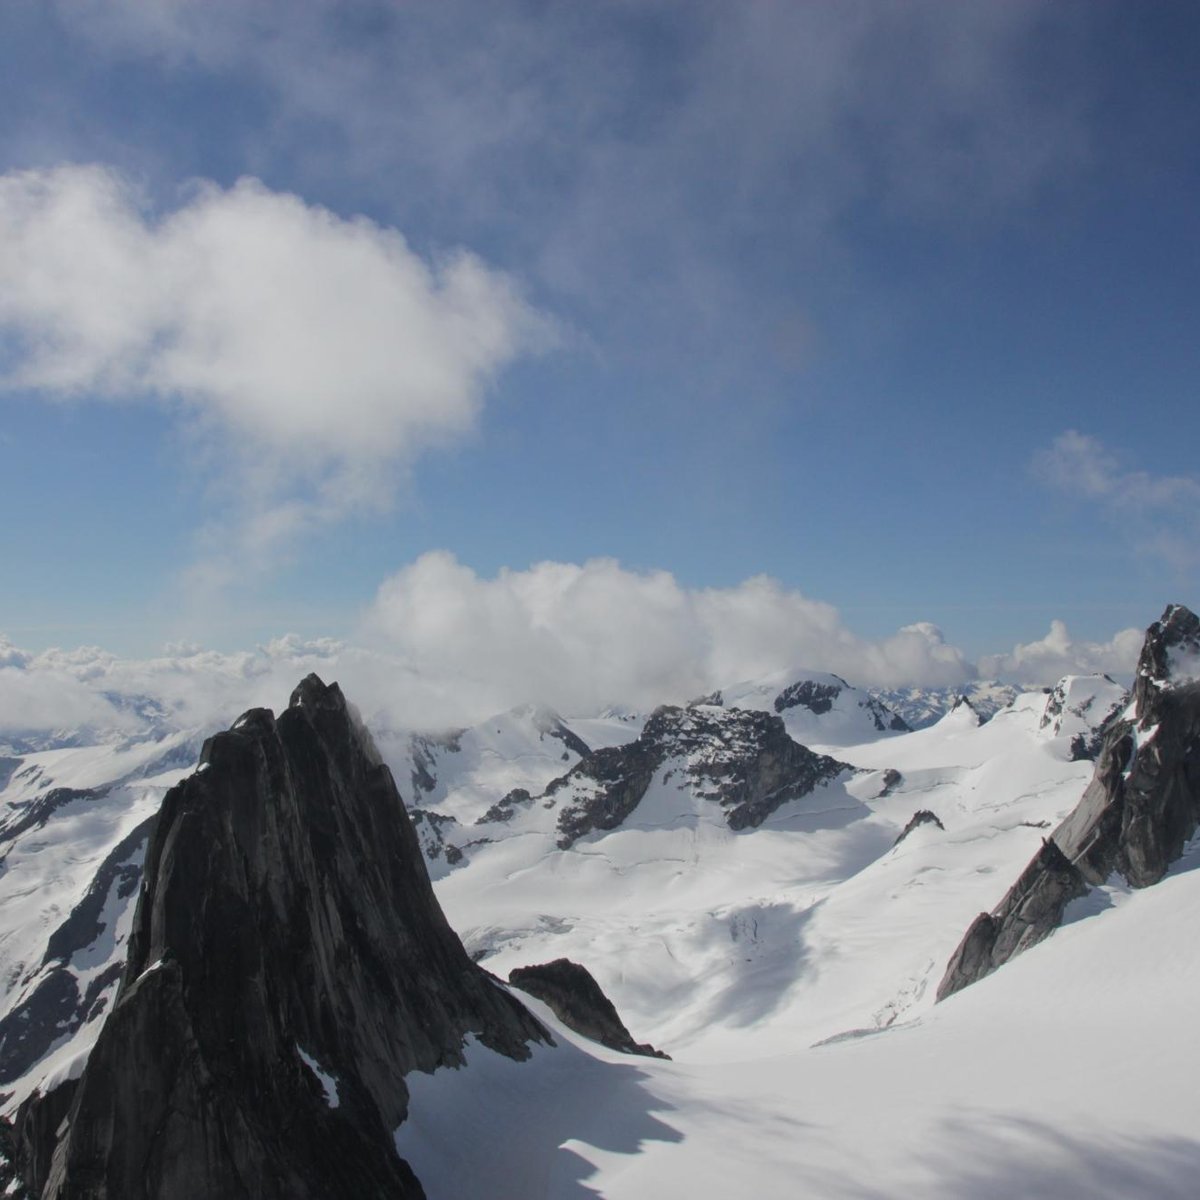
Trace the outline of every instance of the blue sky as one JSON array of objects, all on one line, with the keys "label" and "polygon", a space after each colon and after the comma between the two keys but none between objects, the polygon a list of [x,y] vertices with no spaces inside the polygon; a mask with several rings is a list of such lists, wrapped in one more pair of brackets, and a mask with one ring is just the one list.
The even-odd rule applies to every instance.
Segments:
[{"label": "blue sky", "polygon": [[614,605],[633,603],[637,576],[666,571],[685,593],[737,589],[756,575],[836,609],[842,627],[869,643],[914,622],[935,622],[971,661],[1041,639],[1056,618],[1083,644],[1150,622],[1169,599],[1196,603],[1200,549],[1198,430],[1200,19],[1193,4],[1160,2],[748,3],[617,0],[607,3],[235,3],[182,0],[14,0],[0,14],[0,284],[1,632],[30,650],[92,642],[136,656],[180,638],[227,650],[284,633],[349,637],[383,626],[377,589],[432,552],[446,552],[480,584],[539,563],[617,559],[633,581]]}]

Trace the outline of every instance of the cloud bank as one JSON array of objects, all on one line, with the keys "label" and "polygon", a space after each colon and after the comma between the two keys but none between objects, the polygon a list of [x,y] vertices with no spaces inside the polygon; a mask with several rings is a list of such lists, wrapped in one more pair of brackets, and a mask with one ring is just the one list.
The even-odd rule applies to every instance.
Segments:
[{"label": "cloud bank", "polygon": [[120,730],[130,724],[130,699],[154,701],[173,727],[221,727],[250,706],[281,707],[299,679],[311,671],[339,681],[375,729],[442,729],[470,724],[523,702],[548,703],[567,715],[591,715],[614,703],[645,709],[791,668],[833,671],[859,686],[953,686],[977,677],[998,677],[1032,687],[1050,685],[1064,674],[1102,671],[1123,676],[1132,670],[1144,633],[1125,629],[1105,643],[1075,642],[1059,620],[1045,637],[973,664],[930,623],[911,624],[882,639],[866,639],[848,629],[836,609],[761,575],[729,588],[688,589],[666,571],[636,572],[606,558],[578,564],[549,562],[484,578],[446,552],[431,552],[396,572],[382,584],[352,644],[285,636],[246,652],[222,654],[187,645],[170,646],[159,658],[121,660],[96,648],[30,654],[0,638],[0,733],[89,725]]},{"label": "cloud bank", "polygon": [[668,571],[634,572],[607,558],[578,564],[543,562],[521,571],[505,569],[489,580],[442,551],[424,555],[385,581],[365,622],[365,639],[412,666],[419,677],[445,681],[448,692],[471,698],[472,707],[488,712],[531,699],[548,703],[567,713],[594,712],[613,702],[643,707],[675,701],[791,666],[834,671],[861,685],[954,684],[973,677],[974,667],[929,624],[912,625],[881,641],[864,640],[845,627],[836,609],[760,575],[731,588],[686,589]]},{"label": "cloud bank", "polygon": [[238,500],[241,567],[320,522],[390,503],[397,471],[426,449],[464,436],[476,423],[490,379],[515,358],[547,344],[551,327],[525,302],[513,280],[462,250],[430,263],[413,252],[398,231],[358,218],[347,220],[246,178],[227,190],[199,182],[177,210],[158,217],[148,211],[131,183],[100,166],[66,166],[0,175],[0,385],[56,399],[120,402],[151,400],[174,407],[203,439]]},{"label": "cloud bank", "polygon": [[1046,686],[1067,674],[1103,673],[1118,677],[1130,675],[1134,671],[1145,636],[1145,630],[1130,628],[1117,632],[1108,642],[1077,642],[1072,639],[1065,624],[1056,619],[1043,639],[1025,644],[1017,644],[1009,653],[986,656],[979,661],[981,676],[999,678],[1029,686]]}]

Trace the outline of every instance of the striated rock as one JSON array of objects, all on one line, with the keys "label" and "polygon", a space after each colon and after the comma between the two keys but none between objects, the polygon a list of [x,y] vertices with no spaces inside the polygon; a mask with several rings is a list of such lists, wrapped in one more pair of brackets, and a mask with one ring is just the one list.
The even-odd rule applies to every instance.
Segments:
[{"label": "striated rock", "polygon": [[[198,1200],[215,1196],[305,1200],[423,1196],[420,1185],[394,1149],[391,1133],[407,1116],[406,1072],[460,1063],[467,1033],[515,1059],[528,1056],[528,1042],[547,1037],[540,1025],[467,956],[433,896],[414,831],[390,775],[336,685],[326,687],[314,674],[302,682],[278,720],[268,710],[254,709],[205,744],[198,771],[168,792],[151,839],[121,990],[74,1093],[48,1172],[45,1200]],[[45,1156],[44,1137],[26,1150],[27,1182]]]},{"label": "striated rock", "polygon": [[668,1055],[646,1043],[636,1043],[620,1018],[615,1007],[586,968],[566,958],[560,958],[549,963],[516,968],[509,973],[509,982],[547,1005],[563,1023],[576,1032],[611,1049],[627,1053],[667,1059]]},{"label": "striated rock", "polygon": [[721,805],[729,828],[739,830],[757,826],[784,803],[801,797],[850,768],[829,756],[816,754],[792,740],[779,716],[755,710],[662,706],[653,713],[636,742],[592,751],[567,774],[551,784],[546,793],[550,798],[565,790],[572,798],[558,815],[559,847],[565,849],[589,832],[616,828],[633,812],[661,768],[684,773],[696,794]]},{"label": "striated rock", "polygon": [[936,994],[939,1001],[990,973],[1011,958],[1048,937],[1059,926],[1068,901],[1086,894],[1089,888],[1081,872],[1064,856],[1052,839],[1045,839],[1041,848],[993,913],[983,913],[973,922],[951,959]]},{"label": "striated rock", "polygon": [[953,956],[938,991],[939,1000],[984,976],[1022,950],[1045,938],[1060,924],[1067,901],[1106,881],[1115,871],[1134,888],[1158,883],[1200,826],[1200,619],[1181,605],[1171,605],[1147,631],[1138,666],[1131,705],[1107,721],[1094,775],[1077,807],[1062,822],[996,909],[976,920]]}]

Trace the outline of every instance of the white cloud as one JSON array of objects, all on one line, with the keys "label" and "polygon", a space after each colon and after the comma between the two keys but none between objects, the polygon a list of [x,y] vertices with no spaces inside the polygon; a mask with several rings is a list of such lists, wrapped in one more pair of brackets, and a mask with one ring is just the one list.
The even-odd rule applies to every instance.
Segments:
[{"label": "white cloud", "polygon": [[1145,630],[1130,628],[1118,632],[1108,642],[1077,642],[1072,639],[1064,622],[1054,619],[1045,638],[1029,643],[1016,645],[1010,653],[987,656],[980,660],[979,669],[982,676],[1003,679],[1029,686],[1051,686],[1066,674],[1103,673],[1119,677],[1131,675],[1145,638]]},{"label": "white cloud", "polygon": [[836,610],[761,575],[732,588],[688,590],[667,572],[635,573],[606,558],[579,564],[544,562],[523,571],[502,570],[492,579],[481,578],[446,552],[427,553],[383,583],[367,621],[367,636],[425,679],[444,681],[448,693],[479,715],[527,700],[545,701],[568,713],[593,711],[612,701],[644,706],[688,697],[791,665],[834,671],[859,684],[952,684],[970,678],[973,669],[932,625],[911,626],[882,641],[864,641],[843,626]]},{"label": "white cloud", "polygon": [[151,660],[122,659],[95,647],[30,654],[0,638],[0,733],[82,726],[125,731],[130,719],[109,697],[150,698],[162,705],[179,728],[223,728],[249,706],[282,707],[296,683],[310,671],[339,682],[370,724],[380,730],[443,729],[473,723],[528,700],[550,704],[568,715],[584,715],[617,702],[645,709],[790,668],[833,671],[859,686],[953,686],[977,677],[997,677],[1032,687],[1050,685],[1066,674],[1105,672],[1119,677],[1132,671],[1145,634],[1139,629],[1122,630],[1106,642],[1075,642],[1062,622],[1054,620],[1046,637],[979,660],[978,669],[930,623],[911,624],[880,640],[865,639],[847,628],[837,610],[762,575],[723,589],[686,589],[668,571],[634,572],[607,558],[576,564],[548,562],[483,578],[444,551],[424,555],[383,582],[353,644],[328,638],[304,639],[290,634],[244,652],[220,653],[178,643]]},{"label": "white cloud", "polygon": [[912,625],[881,641],[863,640],[844,626],[837,610],[762,575],[726,589],[685,589],[668,571],[634,572],[607,558],[577,564],[546,562],[484,579],[446,552],[425,554],[384,581],[354,646],[331,639],[303,640],[291,634],[240,653],[218,653],[188,644],[170,645],[159,658],[121,659],[94,647],[29,654],[3,643],[16,666],[3,674],[22,677],[15,692],[9,678],[0,679],[10,704],[0,703],[0,729],[27,729],[25,696],[37,689],[36,723],[50,729],[79,723],[120,729],[123,720],[105,696],[149,697],[165,707],[177,727],[220,728],[250,706],[282,707],[295,684],[310,671],[338,681],[370,722],[381,728],[441,728],[469,724],[527,700],[548,703],[568,714],[594,713],[614,702],[649,708],[792,666],[835,671],[857,684],[953,684],[971,677],[973,669],[933,625]]},{"label": "white cloud", "polygon": [[16,650],[6,639],[0,639],[0,739],[6,733],[19,733],[88,727],[122,729],[130,726],[128,718],[117,710],[105,696],[73,672],[59,668],[52,662],[38,663],[35,655]]},{"label": "white cloud", "polygon": [[320,522],[390,501],[397,469],[428,448],[460,437],[473,428],[492,376],[520,355],[547,344],[550,325],[525,302],[513,281],[463,250],[429,263],[413,252],[399,233],[361,218],[347,220],[248,178],[225,190],[202,182],[174,213],[152,216],[130,183],[102,166],[69,166],[0,176],[0,329],[9,344],[0,384],[58,398],[118,401],[151,399],[177,407],[209,441],[236,487],[241,510],[234,557],[248,563]]}]

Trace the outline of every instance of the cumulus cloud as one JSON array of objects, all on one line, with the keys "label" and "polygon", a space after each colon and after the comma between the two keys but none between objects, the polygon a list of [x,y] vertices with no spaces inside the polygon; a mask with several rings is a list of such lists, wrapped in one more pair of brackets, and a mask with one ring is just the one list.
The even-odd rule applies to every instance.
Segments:
[{"label": "cumulus cloud", "polygon": [[173,727],[208,730],[225,726],[249,706],[282,707],[296,683],[310,671],[338,681],[376,731],[433,730],[473,724],[496,712],[530,701],[550,704],[567,715],[591,715],[614,703],[645,709],[793,668],[832,671],[859,686],[951,687],[977,677],[998,678],[1033,688],[1052,684],[1065,674],[1104,672],[1119,677],[1131,674],[1144,636],[1140,629],[1125,629],[1106,642],[1075,641],[1061,621],[1053,621],[1046,637],[970,663],[933,623],[915,623],[881,639],[866,639],[846,627],[837,609],[761,575],[729,588],[688,589],[666,571],[634,572],[607,558],[577,564],[549,562],[483,577],[445,552],[432,552],[403,567],[383,583],[353,642],[287,635],[242,652],[222,653],[177,643],[151,659],[123,659],[95,647],[29,653],[0,638],[0,734],[85,727],[128,732],[139,700],[153,700]]},{"label": "cumulus cloud", "polygon": [[1118,677],[1131,675],[1134,670],[1145,636],[1145,630],[1130,628],[1118,632],[1107,642],[1078,642],[1072,639],[1064,622],[1054,619],[1045,638],[1030,643],[1015,645],[1010,653],[987,656],[980,660],[979,667],[982,676],[998,678],[1033,687],[1051,685],[1067,674],[1104,673]]},{"label": "cumulus cloud", "polygon": [[546,344],[551,326],[525,302],[513,281],[463,250],[429,263],[411,250],[400,233],[362,218],[346,219],[246,178],[227,190],[202,182],[176,211],[154,216],[130,182],[102,166],[68,166],[0,175],[0,332],[7,342],[0,383],[55,398],[118,401],[150,399],[178,408],[215,447],[244,510],[236,528],[244,561],[251,561],[322,521],[390,502],[397,466],[472,429],[491,378],[516,357]]},{"label": "cumulus cloud", "polygon": [[174,644],[154,659],[123,659],[93,647],[28,654],[5,642],[6,675],[21,677],[16,691],[7,677],[0,680],[11,703],[0,709],[0,730],[30,729],[24,697],[38,691],[35,726],[53,728],[79,724],[120,729],[125,715],[108,697],[147,698],[158,703],[176,727],[216,728],[251,706],[280,707],[298,680],[311,671],[338,680],[375,728],[435,729],[469,724],[522,702],[545,702],[568,714],[588,714],[615,703],[648,708],[791,667],[835,671],[857,685],[954,684],[971,677],[974,669],[932,624],[911,625],[880,641],[864,640],[845,627],[836,609],[760,575],[731,588],[687,589],[666,571],[636,572],[605,558],[579,564],[546,562],[484,578],[444,551],[425,554],[383,582],[353,644],[288,635],[241,653],[218,653],[190,644]]},{"label": "cumulus cloud", "polygon": [[762,575],[727,589],[686,589],[668,572],[633,572],[606,558],[579,564],[544,562],[525,570],[505,570],[485,579],[447,553],[434,551],[396,573],[381,586],[365,626],[369,640],[412,667],[419,677],[439,680],[468,707],[482,713],[531,699],[549,702],[567,713],[594,711],[613,701],[645,706],[675,700],[791,666],[834,671],[861,685],[910,683],[954,684],[974,674],[960,651],[948,645],[934,625],[913,625],[882,641],[866,641],[845,628],[836,610]]}]

